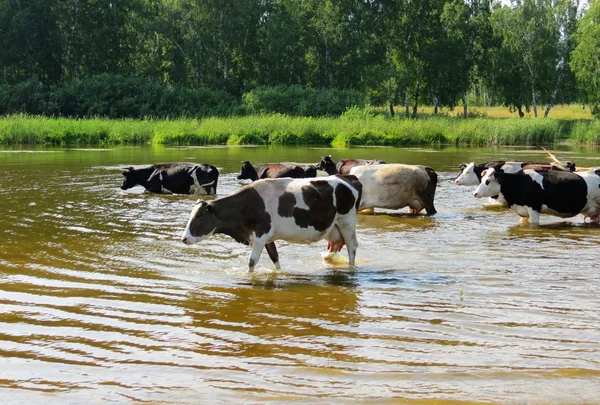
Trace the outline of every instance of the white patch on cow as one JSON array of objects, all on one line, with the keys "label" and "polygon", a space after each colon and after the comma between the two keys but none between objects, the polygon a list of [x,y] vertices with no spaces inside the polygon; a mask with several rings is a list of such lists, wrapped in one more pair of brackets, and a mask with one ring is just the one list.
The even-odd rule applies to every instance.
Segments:
[{"label": "white patch on cow", "polygon": [[591,218],[591,220],[596,221],[600,219],[600,177],[595,173],[595,169],[575,173],[585,180],[587,187],[587,204],[581,212],[583,215]]},{"label": "white patch on cow", "polygon": [[[194,169],[190,175],[193,181],[193,183],[190,187],[190,193],[192,194],[203,195],[207,195],[206,189],[203,187],[212,186],[213,186],[215,182],[214,180],[204,184],[200,184],[197,175],[197,170],[199,169]],[[210,172],[212,169],[208,171]]]},{"label": "white patch on cow", "polygon": [[530,176],[533,181],[539,184],[542,189],[544,189],[543,180],[544,179],[542,175],[534,170],[530,169],[526,169],[528,170],[524,170],[524,173]]},{"label": "white patch on cow", "polygon": [[510,208],[510,210],[514,212],[518,215],[523,218],[528,218],[529,216],[529,210],[527,206],[520,205],[516,204],[513,204]]},{"label": "white patch on cow", "polygon": [[516,173],[522,170],[522,167],[523,163],[521,162],[505,162],[505,164],[501,166],[499,170],[501,170],[505,173],[510,173],[508,174]]},{"label": "white patch on cow", "polygon": [[495,171],[492,167],[486,171],[485,176],[481,180],[481,182],[474,192],[474,196],[478,198],[487,197],[492,197],[501,193],[501,187],[499,183],[494,176]]},{"label": "white patch on cow", "polygon": [[475,162],[470,162],[465,168],[455,181],[456,184],[464,186],[473,186],[479,184],[479,180],[474,170],[475,166]]}]

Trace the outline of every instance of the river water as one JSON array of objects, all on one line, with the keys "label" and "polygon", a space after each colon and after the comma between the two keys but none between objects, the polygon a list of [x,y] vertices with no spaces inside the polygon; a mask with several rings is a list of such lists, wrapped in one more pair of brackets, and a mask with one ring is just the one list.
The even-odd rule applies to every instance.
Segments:
[{"label": "river water", "polygon": [[[519,403],[536,404],[600,404],[600,226],[584,223],[581,216],[566,220],[542,215],[540,228],[519,225],[519,217],[505,209],[489,208],[472,196],[472,188],[453,184],[460,162],[500,159],[548,161],[544,153],[533,149],[498,148],[494,149],[455,148],[433,149],[360,148],[351,149],[218,147],[210,148],[128,147],[109,149],[25,148],[0,150],[0,404],[139,403],[198,404],[202,403],[433,404]],[[357,233],[359,244],[356,269],[322,262],[325,241],[306,246],[278,242],[282,270],[275,273],[265,251],[254,275],[246,272],[249,248],[221,235],[189,248],[179,241],[196,196],[149,195],[140,188],[121,191],[121,167],[175,161],[214,163],[221,171],[218,194],[224,196],[243,185],[235,177],[243,159],[258,163],[278,161],[315,162],[330,152],[334,159],[358,157],[432,166],[440,176],[436,199],[438,214],[432,217],[382,214],[359,217]],[[564,149],[557,154],[582,166],[600,165],[600,152]]]}]

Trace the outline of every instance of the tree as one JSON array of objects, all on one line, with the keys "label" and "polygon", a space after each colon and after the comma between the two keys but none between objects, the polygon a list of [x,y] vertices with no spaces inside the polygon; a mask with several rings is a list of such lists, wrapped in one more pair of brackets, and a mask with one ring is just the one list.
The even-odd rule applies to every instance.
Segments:
[{"label": "tree", "polygon": [[25,81],[35,76],[47,83],[58,83],[61,79],[61,70],[60,59],[62,54],[60,33],[57,25],[55,9],[57,0],[33,0],[25,2],[8,0],[0,0],[0,67],[3,81],[7,83]]},{"label": "tree", "polygon": [[578,24],[578,31],[576,37],[577,44],[571,55],[571,67],[575,74],[578,84],[586,98],[586,101],[592,105],[592,111],[596,118],[600,118],[600,1],[591,1],[590,7]]}]

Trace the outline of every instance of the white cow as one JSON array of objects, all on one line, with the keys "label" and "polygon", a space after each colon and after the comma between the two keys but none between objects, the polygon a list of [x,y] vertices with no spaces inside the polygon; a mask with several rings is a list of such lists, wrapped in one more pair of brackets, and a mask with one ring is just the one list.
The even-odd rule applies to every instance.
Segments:
[{"label": "white cow", "polygon": [[411,212],[416,214],[425,209],[430,216],[437,212],[434,206],[434,200],[437,183],[437,174],[432,168],[424,166],[397,164],[380,164],[375,165],[356,166],[351,169],[350,174],[355,175],[363,186],[360,206],[360,210],[376,208],[398,209],[408,206]]}]

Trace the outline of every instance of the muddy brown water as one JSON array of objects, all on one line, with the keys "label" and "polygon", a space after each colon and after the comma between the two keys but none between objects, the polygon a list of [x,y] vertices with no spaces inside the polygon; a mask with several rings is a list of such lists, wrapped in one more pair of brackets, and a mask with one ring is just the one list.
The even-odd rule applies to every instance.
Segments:
[{"label": "muddy brown water", "polygon": [[[521,226],[517,216],[503,209],[489,208],[472,196],[472,188],[453,185],[459,163],[497,159],[547,160],[544,154],[533,149],[436,149],[200,148],[136,147],[107,149],[0,149],[0,400],[1,404],[140,403],[198,404],[202,403],[471,404],[475,403],[600,404],[600,226],[584,223],[581,216],[566,220],[542,215],[540,228]],[[329,152],[336,158],[356,157],[433,166],[440,175],[435,217],[379,214],[359,217],[357,234],[359,241],[356,269],[322,262],[323,242],[307,245],[279,243],[282,271],[275,272],[265,252],[254,275],[245,272],[249,249],[222,235],[188,248],[178,240],[197,196],[150,195],[139,188],[120,191],[121,167],[172,161],[194,161],[215,164],[220,170],[219,196],[235,191],[243,184],[234,178],[242,160],[314,162]],[[600,165],[600,152],[564,148],[557,154],[582,166]]]}]

